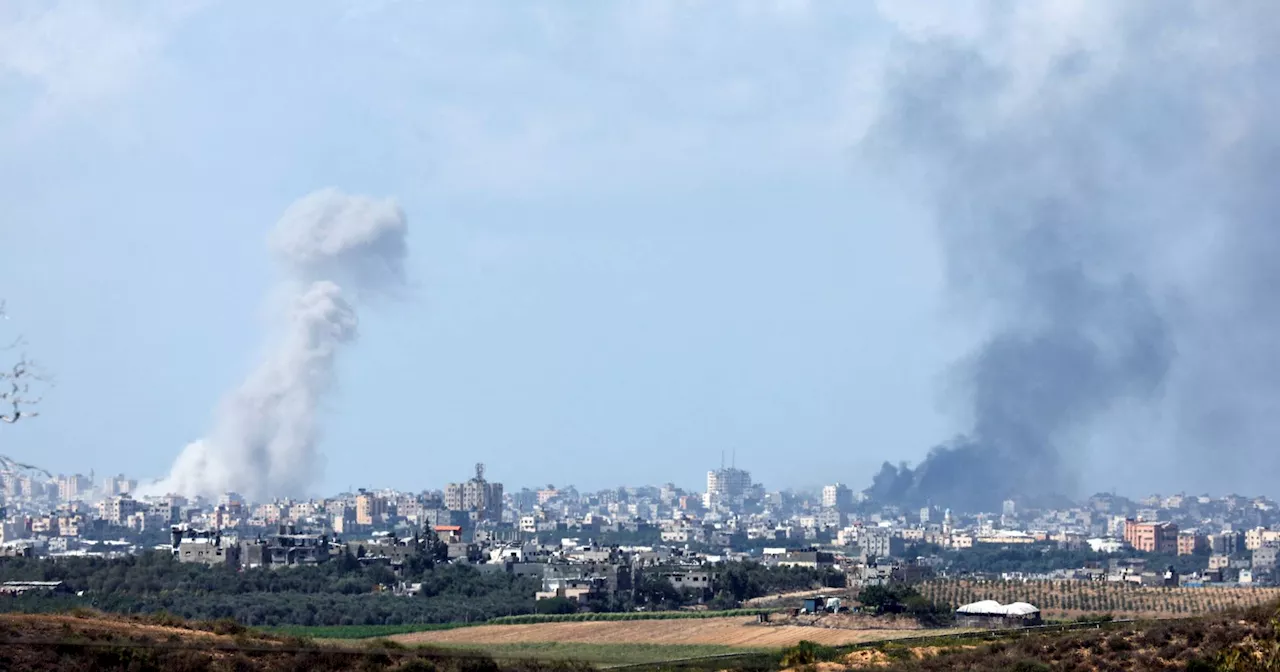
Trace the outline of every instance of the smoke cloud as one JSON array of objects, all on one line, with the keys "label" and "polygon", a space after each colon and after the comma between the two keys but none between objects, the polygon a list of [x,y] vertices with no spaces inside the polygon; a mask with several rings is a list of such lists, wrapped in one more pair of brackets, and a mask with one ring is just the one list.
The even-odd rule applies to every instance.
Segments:
[{"label": "smoke cloud", "polygon": [[869,492],[879,501],[916,506],[929,503],[969,510],[997,510],[1000,500],[1077,496],[1103,478],[1109,487],[1130,464],[1160,476],[1167,487],[1264,492],[1275,488],[1264,475],[1275,471],[1280,418],[1273,410],[1280,398],[1280,314],[1277,309],[1280,194],[1273,183],[1280,165],[1280,133],[1271,111],[1280,100],[1280,79],[1274,76],[1280,33],[1280,7],[1268,2],[1213,3],[1157,1],[1117,3],[969,3],[974,12],[941,23],[911,10],[913,3],[886,3],[885,10],[902,30],[887,73],[880,114],[861,147],[861,157],[905,183],[933,212],[946,260],[949,297],[956,311],[990,328],[989,337],[956,370],[970,426],[962,435],[933,449],[919,466],[884,464]]},{"label": "smoke cloud", "polygon": [[264,357],[239,387],[228,394],[215,414],[214,428],[206,437],[187,446],[176,461],[168,478],[150,488],[151,492],[211,496],[234,491],[255,500],[284,495],[303,495],[319,476],[321,458],[317,450],[321,403],[333,384],[337,356],[357,335],[357,305],[396,289],[403,283],[407,226],[404,214],[394,202],[349,195],[327,188],[299,199],[286,210],[268,239],[282,276],[269,295],[274,315]]}]

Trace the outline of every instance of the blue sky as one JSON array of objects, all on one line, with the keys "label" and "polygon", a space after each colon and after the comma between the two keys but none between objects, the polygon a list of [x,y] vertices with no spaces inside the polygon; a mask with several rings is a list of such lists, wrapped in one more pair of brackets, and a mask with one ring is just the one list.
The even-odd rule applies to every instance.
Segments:
[{"label": "blue sky", "polygon": [[974,342],[978,327],[944,310],[942,264],[928,217],[914,194],[858,166],[855,147],[875,114],[888,50],[905,33],[972,29],[965,2],[939,15],[902,3],[437,3],[365,2],[6,3],[0,16],[0,290],[32,353],[56,378],[37,419],[5,430],[3,451],[55,470],[162,476],[182,446],[204,434],[218,399],[250,369],[261,343],[264,293],[273,279],[265,235],[291,201],[321,186],[398,199],[410,218],[410,292],[362,314],[361,340],[341,358],[339,387],[326,404],[322,493],[349,486],[423,489],[466,477],[477,460],[508,487],[552,483],[594,487],[671,481],[695,488],[726,451],[770,487],[811,486],[837,480],[864,486],[881,460],[916,460],[966,422],[948,402],[948,367]]}]

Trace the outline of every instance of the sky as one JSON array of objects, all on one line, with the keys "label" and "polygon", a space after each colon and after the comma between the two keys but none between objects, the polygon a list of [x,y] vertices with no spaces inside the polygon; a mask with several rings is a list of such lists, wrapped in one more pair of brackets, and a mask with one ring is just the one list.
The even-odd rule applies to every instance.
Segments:
[{"label": "sky", "polygon": [[[984,13],[975,3],[655,2],[638,3],[313,1],[19,2],[0,6],[0,284],[13,330],[53,379],[35,419],[4,429],[2,452],[56,471],[162,477],[184,445],[205,435],[220,399],[250,371],[261,352],[273,275],[267,233],[294,200],[323,187],[398,201],[409,222],[406,290],[361,309],[359,341],[340,355],[336,387],[322,402],[318,494],[353,487],[435,488],[469,477],[476,462],[509,488],[550,484],[595,488],[668,482],[695,489],[726,455],[769,487],[813,487],[836,480],[864,488],[883,461],[918,461],[968,422],[954,400],[953,365],[983,337],[983,318],[957,312],[948,300],[942,250],[923,197],[857,159],[860,143],[876,118],[896,43],[920,35],[971,36]],[[1098,490],[1135,482],[1106,471]]]}]

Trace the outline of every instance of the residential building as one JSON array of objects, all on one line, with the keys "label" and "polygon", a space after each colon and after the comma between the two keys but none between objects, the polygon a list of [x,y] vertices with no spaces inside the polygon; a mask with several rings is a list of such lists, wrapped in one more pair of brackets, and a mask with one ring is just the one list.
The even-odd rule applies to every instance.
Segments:
[{"label": "residential building", "polygon": [[708,508],[714,508],[722,506],[733,509],[740,506],[752,485],[750,473],[745,470],[730,467],[716,470],[708,471],[706,491],[704,498],[704,505]]},{"label": "residential building", "polygon": [[859,535],[858,542],[863,556],[869,559],[899,557],[905,550],[904,540],[890,529],[878,527],[863,528]]},{"label": "residential building", "polygon": [[128,479],[122,474],[113,477],[109,477],[105,480],[103,491],[106,496],[114,496],[128,494],[132,494],[137,488],[137,481],[134,479]]},{"label": "residential building", "polygon": [[114,525],[121,526],[125,525],[128,519],[139,511],[144,509],[145,505],[133,499],[126,494],[106,498],[98,503],[98,517]]},{"label": "residential building", "polygon": [[1139,522],[1132,519],[1127,519],[1124,526],[1124,541],[1138,551],[1174,554],[1178,552],[1178,529],[1176,525],[1170,522]]},{"label": "residential building", "polygon": [[449,483],[445,489],[444,502],[446,508],[453,511],[464,511],[474,514],[477,520],[489,520],[500,521],[502,517],[503,487],[501,483],[487,482],[484,477],[485,465],[478,463],[476,467],[476,476],[464,483]]},{"label": "residential building", "polygon": [[172,553],[179,562],[190,563],[198,563],[213,566],[239,567],[240,562],[240,548],[232,538],[223,536],[220,531],[196,529],[183,526],[171,526],[172,542]]},{"label": "residential building", "polygon": [[1177,551],[1178,555],[1193,555],[1208,550],[1208,540],[1206,536],[1193,531],[1183,531],[1178,533],[1177,538]]},{"label": "residential building", "polygon": [[1251,568],[1255,570],[1265,569],[1268,570],[1274,570],[1277,566],[1278,556],[1280,556],[1280,542],[1265,542],[1252,552]]},{"label": "residential building", "polygon": [[850,488],[840,483],[823,486],[821,506],[826,509],[834,509],[840,511],[847,511],[853,506],[853,494]]},{"label": "residential building", "polygon": [[280,525],[277,533],[265,538],[241,544],[241,562],[243,567],[305,565],[327,562],[330,558],[330,546],[328,537],[323,535],[299,533],[293,525]]},{"label": "residential building", "polygon": [[355,523],[362,526],[371,526],[381,524],[385,521],[388,509],[386,499],[373,493],[367,492],[362,489],[356,497],[356,512]]},{"label": "residential building", "polygon": [[75,474],[71,476],[61,476],[57,479],[58,495],[59,499],[64,502],[70,502],[79,499],[85,498],[90,492],[92,488],[92,481],[81,474]]}]

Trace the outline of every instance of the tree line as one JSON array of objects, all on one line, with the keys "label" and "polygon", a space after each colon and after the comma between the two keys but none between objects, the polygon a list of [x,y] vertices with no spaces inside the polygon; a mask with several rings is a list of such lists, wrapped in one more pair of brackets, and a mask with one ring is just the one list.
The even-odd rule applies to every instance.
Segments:
[{"label": "tree line", "polygon": [[[579,605],[556,602],[540,605],[534,600],[541,583],[536,578],[514,575],[493,567],[460,564],[408,563],[399,575],[384,565],[363,565],[348,553],[316,566],[238,569],[178,562],[169,553],[154,551],[120,558],[0,559],[0,580],[62,581],[70,594],[56,595],[29,593],[22,596],[0,598],[0,611],[53,612],[88,606],[113,613],[138,614],[165,612],[188,619],[207,620],[230,618],[251,626],[296,625],[387,625],[483,621],[502,616],[562,612],[567,609],[597,611],[667,610],[707,601],[715,608],[732,608],[749,598],[817,587],[843,585],[843,574],[832,570],[769,567],[752,562],[728,563],[708,569],[717,573],[717,591],[710,596],[677,589],[657,572],[641,570],[633,579],[633,589]],[[401,582],[421,584],[419,593],[413,597],[392,595],[383,589]]]}]

